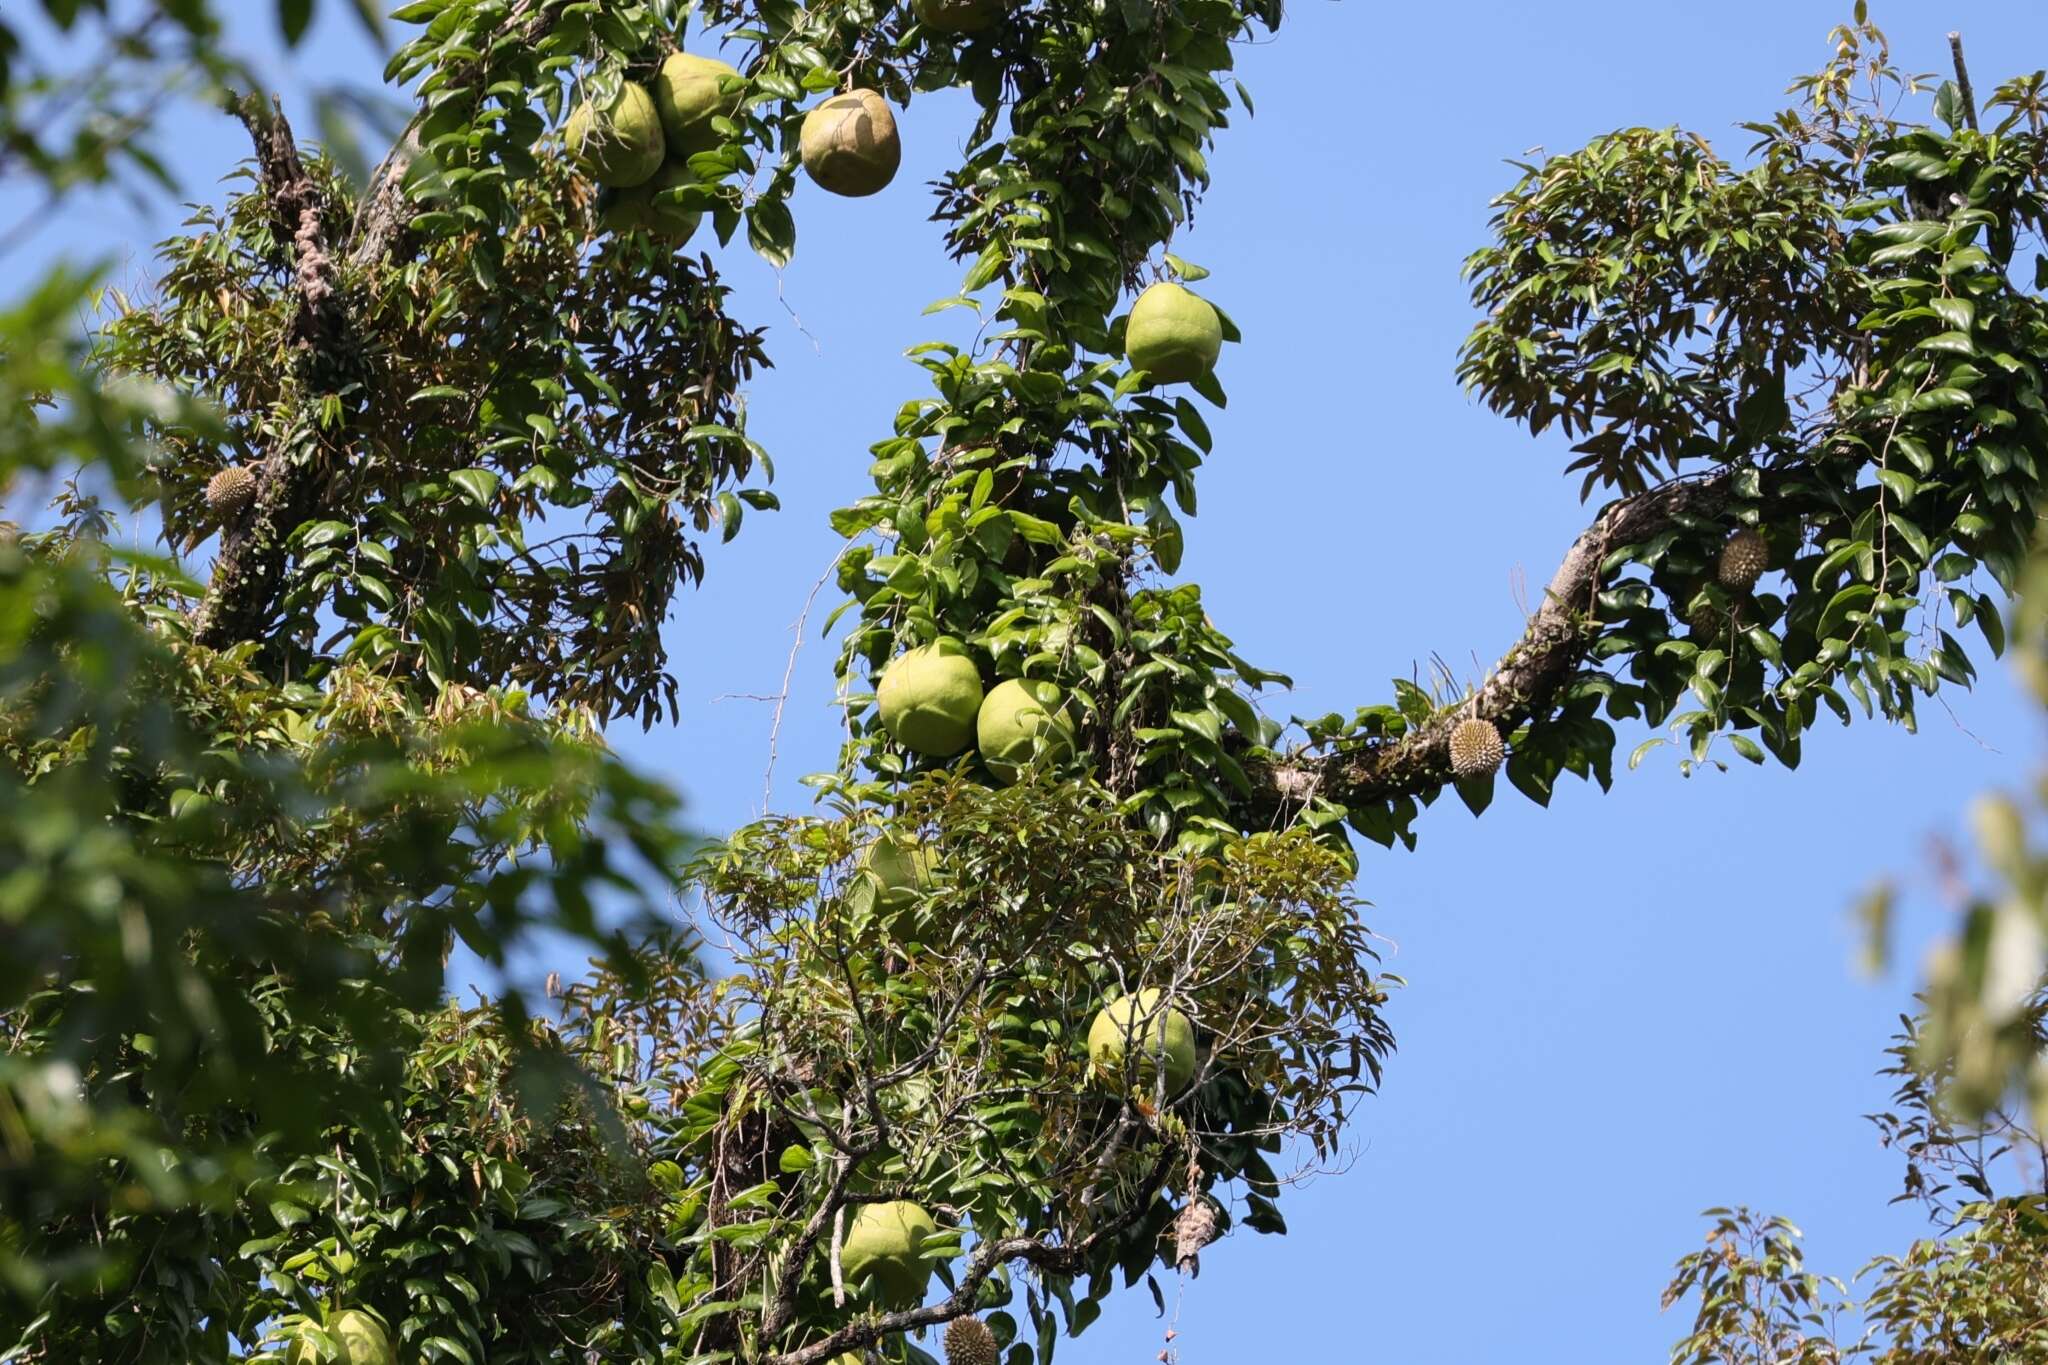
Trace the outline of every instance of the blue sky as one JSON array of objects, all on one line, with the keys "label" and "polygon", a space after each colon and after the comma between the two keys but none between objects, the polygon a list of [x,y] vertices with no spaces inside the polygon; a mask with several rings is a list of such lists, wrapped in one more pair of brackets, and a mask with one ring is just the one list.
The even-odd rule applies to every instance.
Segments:
[{"label": "blue sky", "polygon": [[[1930,842],[1962,839],[1962,810],[1976,791],[2024,783],[2040,748],[2039,717],[1995,665],[1977,691],[1927,708],[1917,737],[1872,724],[1811,735],[1803,768],[1680,777],[1668,749],[1618,777],[1613,794],[1566,784],[1546,812],[1505,788],[1482,821],[1448,798],[1421,820],[1419,853],[1364,851],[1359,887],[1408,987],[1391,1006],[1399,1044],[1384,1093],[1360,1112],[1350,1164],[1284,1198],[1292,1236],[1236,1235],[1206,1253],[1201,1280],[1166,1289],[1181,1362],[1222,1365],[1255,1351],[1396,1365],[1656,1360],[1687,1323],[1657,1310],[1669,1263],[1699,1242],[1702,1207],[1739,1201],[1786,1214],[1807,1229],[1814,1266],[1845,1274],[1922,1229],[1912,1211],[1885,1208],[1901,1173],[1861,1117],[1887,1100],[1874,1069],[1944,912],[1931,891]],[[1460,393],[1453,356],[1472,317],[1458,265],[1484,239],[1488,199],[1514,178],[1503,159],[1572,148],[1617,125],[1682,123],[1736,155],[1748,140],[1733,124],[1774,111],[1789,78],[1818,66],[1849,0],[1727,0],[1713,7],[1602,0],[1544,5],[1470,0],[1429,6],[1300,5],[1276,40],[1239,50],[1258,114],[1227,131],[1211,161],[1217,184],[1176,251],[1215,272],[1204,286],[1246,333],[1220,369],[1228,393],[1183,566],[1246,656],[1298,680],[1269,710],[1306,715],[1377,701],[1436,653],[1469,678],[1514,640],[1522,610],[1586,519],[1559,440],[1533,440]],[[771,708],[736,696],[779,691],[797,614],[839,547],[825,517],[866,488],[867,447],[923,382],[902,350],[958,327],[920,309],[957,287],[921,188],[961,147],[966,101],[940,95],[902,115],[906,165],[888,191],[863,201],[799,192],[797,260],[779,277],[739,245],[720,253],[744,315],[767,322],[776,365],[750,393],[752,433],[775,454],[783,513],[754,514],[667,627],[686,706],[679,727],[613,733],[623,753],[680,786],[703,829],[726,830],[760,811]],[[1873,7],[1910,71],[1945,67],[1947,29],[1965,32],[1979,89],[2048,61],[2048,11],[2012,0],[1881,0]],[[112,252],[120,279],[146,277],[146,251],[179,215],[109,200],[71,202],[5,266]],[[800,808],[799,777],[834,761],[827,589],[811,616],[779,739],[775,803]],[[1857,975],[1851,900],[1880,872],[1900,873],[1910,893],[1890,975]],[[1139,1289],[1059,1357],[1102,1365],[1153,1360],[1166,1328]],[[246,148],[227,119],[188,110],[167,131],[193,197]],[[332,0],[298,73],[373,80],[379,63]],[[26,206],[0,201],[1,226]]]}]

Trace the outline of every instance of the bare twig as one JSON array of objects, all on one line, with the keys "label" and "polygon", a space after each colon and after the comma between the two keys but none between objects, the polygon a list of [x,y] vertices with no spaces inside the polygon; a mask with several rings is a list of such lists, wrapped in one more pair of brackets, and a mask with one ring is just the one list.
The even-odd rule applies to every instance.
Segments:
[{"label": "bare twig", "polygon": [[775,705],[771,723],[768,760],[764,778],[762,810],[764,816],[772,807],[772,781],[778,755],[779,734],[785,709],[790,693],[795,666],[804,641],[804,634],[810,612],[820,591],[833,578],[837,568],[846,551],[843,546],[812,587],[792,628],[793,637],[779,693],[774,697]]},{"label": "bare twig", "polygon": [[1972,85],[1965,60],[1962,37],[1959,31],[1951,31],[1948,35],[1957,82],[1962,100],[1966,122],[1972,131],[1979,131],[1977,108]]}]

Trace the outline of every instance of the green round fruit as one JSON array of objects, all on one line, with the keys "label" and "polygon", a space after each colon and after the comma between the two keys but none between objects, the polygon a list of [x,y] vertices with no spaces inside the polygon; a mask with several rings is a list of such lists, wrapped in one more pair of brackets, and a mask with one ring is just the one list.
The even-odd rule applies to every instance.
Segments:
[{"label": "green round fruit", "polygon": [[737,89],[728,95],[726,82],[741,79],[737,69],[723,61],[678,51],[664,62],[653,85],[653,95],[672,158],[681,158],[716,147],[723,139],[710,125],[714,116],[729,116],[737,110],[741,95]]},{"label": "green round fruit", "polygon": [[1061,711],[1065,696],[1059,687],[1048,682],[1009,678],[991,690],[979,708],[976,723],[978,747],[991,773],[1006,785],[1016,780],[1035,757],[1061,763],[1073,757],[1074,739]]},{"label": "green round fruit", "polygon": [[840,1253],[842,1275],[850,1286],[872,1274],[872,1288],[882,1303],[895,1307],[913,1307],[922,1297],[932,1272],[931,1263],[919,1254],[924,1241],[938,1232],[934,1219],[919,1205],[907,1200],[862,1205],[851,1220]]},{"label": "green round fruit", "polygon": [[868,845],[858,858],[858,867],[873,873],[881,886],[875,902],[878,909],[893,913],[909,907],[921,893],[931,888],[936,862],[934,851],[927,844],[884,833]]},{"label": "green round fruit", "polygon": [[661,167],[667,145],[653,99],[644,86],[624,81],[611,101],[601,109],[588,99],[578,105],[563,128],[566,146],[585,174],[601,185],[623,189],[645,184]]},{"label": "green round fruit", "polygon": [[[346,1310],[334,1316],[323,1329],[339,1348],[338,1352],[325,1358],[325,1365],[395,1365],[395,1355],[382,1325],[368,1314],[355,1310]],[[287,1365],[316,1365],[321,1359],[319,1349],[302,1328],[287,1352]]]},{"label": "green round fruit", "polygon": [[1001,20],[1005,7],[1004,0],[913,0],[913,8],[920,23],[936,32],[967,35],[985,31]]},{"label": "green round fruit", "polygon": [[882,723],[896,741],[916,752],[937,758],[959,753],[971,740],[983,695],[979,671],[958,640],[943,638],[933,644],[909,650],[886,666],[876,691]]},{"label": "green round fruit", "polygon": [[1167,1094],[1175,1093],[1185,1087],[1194,1074],[1197,1057],[1191,1021],[1177,1009],[1161,1008],[1162,992],[1149,988],[1109,1003],[1094,1016],[1087,1037],[1090,1059],[1098,1074],[1121,1085],[1126,1075],[1126,1045],[1136,1042],[1140,1053],[1129,1069],[1131,1077],[1148,1089],[1153,1084],[1160,1055],[1164,1055]]},{"label": "green round fruit", "polygon": [[687,242],[701,224],[703,211],[655,202],[654,196],[662,191],[699,183],[686,164],[671,160],[666,162],[647,184],[625,190],[609,191],[601,215],[602,226],[616,233],[643,230],[664,238],[679,247]]},{"label": "green round fruit", "polygon": [[1209,374],[1221,352],[1222,332],[1220,317],[1209,303],[1177,283],[1159,282],[1144,291],[1131,310],[1126,329],[1126,356],[1132,366],[1147,371],[1154,383],[1189,382]]},{"label": "green round fruit", "polygon": [[804,168],[819,185],[833,193],[853,197],[875,194],[892,180],[901,162],[901,147],[893,115],[886,101],[874,90],[858,89],[829,98],[806,114],[800,133],[800,151]]}]

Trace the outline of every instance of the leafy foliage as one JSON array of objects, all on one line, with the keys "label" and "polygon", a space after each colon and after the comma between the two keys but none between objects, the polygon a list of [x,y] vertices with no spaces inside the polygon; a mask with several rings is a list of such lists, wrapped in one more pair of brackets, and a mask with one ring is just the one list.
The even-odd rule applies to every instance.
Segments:
[{"label": "leafy foliage", "polygon": [[[1664,1297],[1665,1307],[1697,1294],[1698,1308],[1692,1332],[1673,1349],[1672,1365],[1762,1365],[1766,1362],[1830,1365],[1863,1358],[1884,1365],[1919,1365],[1923,1362],[2025,1360],[2048,1348],[2042,1305],[2048,1294],[2048,1261],[2041,1253],[2048,1234],[2048,1201],[2040,1187],[2038,1130],[2010,1111],[1997,1110],[1969,1123],[1953,1115],[1944,1098],[1951,1073],[1926,1067],[1922,1020],[1905,1019],[1884,1073],[1899,1080],[1892,1111],[1872,1116],[1885,1144],[1906,1157],[1903,1199],[1918,1202],[1942,1232],[1916,1241],[1900,1256],[1878,1256],[1857,1277],[1873,1281],[1867,1297],[1857,1303],[1844,1282],[1805,1271],[1799,1230],[1787,1221],[1742,1210],[1708,1210],[1715,1221],[1704,1248],[1683,1258]],[[2043,1003],[2037,996],[2028,1004],[2027,1025],[2040,1047]]]},{"label": "leafy foliage", "polygon": [[[120,299],[86,350],[65,329],[88,286],[59,278],[3,321],[5,457],[25,469],[85,468],[162,525],[170,560],[107,548],[113,518],[81,484],[59,494],[61,524],[0,546],[0,882],[5,1324],[31,1361],[115,1340],[124,1360],[223,1361],[366,1306],[420,1359],[821,1362],[851,1352],[924,1362],[914,1333],[982,1309],[1010,1365],[1046,1364],[1114,1288],[1190,1262],[1220,1226],[1282,1232],[1280,1153],[1327,1159],[1392,1048],[1346,829],[1400,841],[1452,775],[1444,737],[1459,720],[1498,726],[1511,783],[1541,802],[1564,771],[1608,782],[1618,722],[1672,727],[1696,764],[1716,746],[1792,765],[1821,707],[1912,722],[1916,700],[1975,667],[1950,629],[1976,623],[1991,649],[2029,546],[2048,435],[2042,290],[2012,281],[2048,212],[2040,77],[2002,86],[1989,133],[1954,87],[1934,99],[1943,130],[1902,121],[1896,99],[1916,93],[1861,12],[1740,165],[1688,132],[1629,129],[1524,170],[1468,269],[1482,309],[1461,372],[1506,417],[1575,436],[1587,487],[1616,492],[1496,676],[1284,727],[1255,705],[1273,673],[1241,658],[1178,570],[1219,378],[1173,393],[1124,361],[1120,301],[1149,278],[1206,276],[1172,251],[1233,103],[1232,46],[1278,26],[1268,0],[1037,0],[969,38],[931,31],[909,6],[773,0],[415,0],[387,77],[412,86],[413,119],[375,171],[300,152],[288,123],[251,94],[232,102],[255,145],[250,180],[164,245],[153,297]],[[981,338],[914,349],[925,386],[871,448],[873,492],[836,513],[848,740],[813,816],[764,818],[685,864],[671,801],[601,749],[601,724],[675,711],[659,628],[706,565],[698,537],[762,507],[742,387],[768,356],[712,266],[607,215],[557,135],[569,107],[649,77],[682,42],[717,39],[743,74],[736,100],[659,196],[780,265],[796,247],[797,129],[814,95],[859,84],[908,107],[919,93],[964,86],[981,113],[934,206]],[[1050,683],[1074,737],[1017,766],[916,760],[887,734],[866,687],[902,651],[956,638],[984,680]],[[1785,1224],[1729,1214],[1674,1288],[1706,1291],[1692,1359],[1775,1359],[1820,1340],[1828,1305]],[[441,971],[456,940],[498,964],[532,925],[572,931],[604,954],[540,1023],[515,991],[483,1013],[445,1007]],[[860,1206],[903,1198],[938,1215],[915,1254],[947,1288],[918,1307],[883,1303],[839,1255]],[[1182,1014],[1197,1044],[1190,1085],[1087,1055],[1097,1012],[1127,994]],[[645,918],[645,887],[681,871],[735,946],[733,971],[712,984]],[[1948,1250],[1887,1281],[1910,1341]],[[1771,572],[1724,582],[1718,561],[1741,527],[1763,533]],[[230,72],[205,5],[180,5],[174,26]],[[225,467],[253,472],[247,506],[208,507],[205,487]],[[4,79],[10,130],[45,85]],[[279,0],[286,35],[303,33],[311,5]],[[878,839],[903,852],[906,886],[873,854]],[[629,931],[601,928],[600,901],[624,903]],[[1483,810],[1492,778],[1474,773],[1459,794]],[[205,585],[183,565],[214,537]]]},{"label": "leafy foliage", "polygon": [[[719,1242],[702,1263],[701,1293],[759,1277],[775,1287],[762,1324],[763,1346],[823,1337],[839,1322],[830,1263],[811,1269],[849,1204],[908,1196],[949,1215],[974,1241],[948,1310],[1009,1304],[1018,1287],[1000,1260],[1018,1255],[1039,1272],[1024,1301],[1043,1354],[1052,1328],[1045,1306],[1058,1298],[1075,1333],[1094,1317],[1120,1266],[1127,1285],[1177,1250],[1165,1233],[1187,1201],[1222,1203],[1221,1187],[1239,1186],[1247,1227],[1283,1232],[1274,1155],[1292,1138],[1328,1159],[1357,1096],[1376,1085],[1391,1039],[1379,1015],[1390,979],[1370,974],[1374,953],[1344,887],[1349,864],[1299,833],[1234,840],[1215,858],[1180,857],[1130,825],[1107,794],[1030,781],[996,791],[961,776],[933,776],[908,785],[888,827],[927,830],[934,885],[902,905],[854,855],[879,835],[866,818],[775,821],[735,836],[705,870],[714,909],[742,946],[728,990],[754,1028],[698,1079],[676,1154]],[[1156,989],[1191,1018],[1203,1043],[1191,1088],[1094,1073],[1081,1041],[1104,1000]],[[721,1211],[719,1185],[734,1178],[719,1149],[744,1134],[748,1188]],[[942,1321],[928,1309],[879,1319],[888,1328]],[[1008,1312],[990,1320],[1005,1345],[1020,1326]],[[853,1344],[842,1329],[807,1358]]]}]

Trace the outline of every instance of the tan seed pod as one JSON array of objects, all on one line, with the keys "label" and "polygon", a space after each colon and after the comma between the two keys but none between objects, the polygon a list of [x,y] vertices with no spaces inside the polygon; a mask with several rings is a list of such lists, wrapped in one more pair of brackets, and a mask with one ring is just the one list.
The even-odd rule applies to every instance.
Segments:
[{"label": "tan seed pod", "polygon": [[1720,551],[1717,574],[1720,584],[1732,590],[1746,592],[1753,588],[1767,567],[1769,555],[1768,545],[1762,534],[1752,528],[1743,528],[1731,535]]},{"label": "tan seed pod", "polygon": [[1498,729],[1490,722],[1482,719],[1470,718],[1459,723],[1450,734],[1449,747],[1451,765],[1458,780],[1469,780],[1489,776],[1498,771],[1504,758],[1504,745]]},{"label": "tan seed pod", "polygon": [[247,508],[253,500],[256,490],[256,477],[247,467],[230,466],[216,473],[208,482],[204,496],[209,511],[222,521],[231,520]]},{"label": "tan seed pod", "polygon": [[953,1320],[948,1326],[944,1336],[944,1349],[948,1365],[998,1365],[998,1344],[992,1331],[979,1317],[965,1316]]}]

